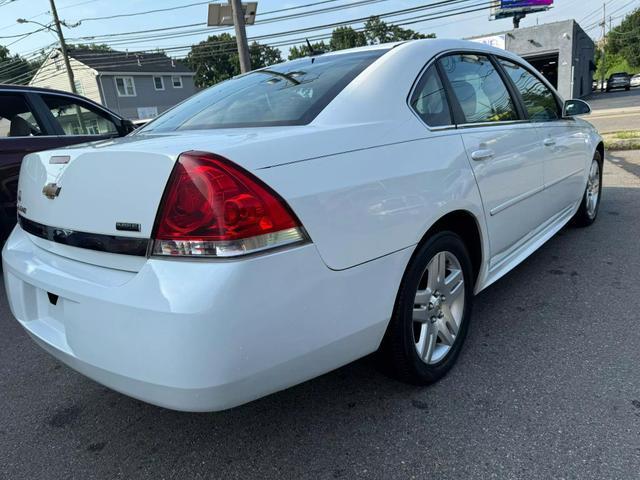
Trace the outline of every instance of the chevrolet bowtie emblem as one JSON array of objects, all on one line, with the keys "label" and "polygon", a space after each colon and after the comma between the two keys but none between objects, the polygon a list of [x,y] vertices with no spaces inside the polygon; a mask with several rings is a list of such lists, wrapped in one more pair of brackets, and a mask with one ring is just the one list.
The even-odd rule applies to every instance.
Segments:
[{"label": "chevrolet bowtie emblem", "polygon": [[60,188],[56,183],[48,183],[43,187],[42,192],[47,198],[51,199],[55,199],[59,194],[61,190],[61,186]]}]

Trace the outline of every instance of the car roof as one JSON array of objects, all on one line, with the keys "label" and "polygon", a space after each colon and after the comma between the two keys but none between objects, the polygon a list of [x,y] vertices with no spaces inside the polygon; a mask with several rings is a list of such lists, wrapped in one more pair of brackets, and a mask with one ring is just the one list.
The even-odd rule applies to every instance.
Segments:
[{"label": "car roof", "polygon": [[84,98],[82,99],[86,98],[71,92],[53,89],[41,87],[30,86],[26,85],[6,84],[0,84],[0,90],[19,91],[25,91],[45,93],[51,93],[69,95]]},{"label": "car roof", "polygon": [[428,45],[438,51],[445,51],[459,49],[464,50],[468,49],[507,56],[514,56],[513,52],[501,49],[476,41],[446,38],[428,38],[424,39],[418,39],[378,44],[352,48],[324,53],[323,56],[363,51],[367,51],[379,49],[388,50],[401,46],[404,48],[419,48],[418,45]]},{"label": "car roof", "polygon": [[72,93],[72,92],[48,88],[22,85],[6,84],[0,84],[0,92],[26,92],[48,94],[61,95],[74,98],[77,98],[83,101],[91,104],[119,118],[125,118],[112,110],[84,96]]}]

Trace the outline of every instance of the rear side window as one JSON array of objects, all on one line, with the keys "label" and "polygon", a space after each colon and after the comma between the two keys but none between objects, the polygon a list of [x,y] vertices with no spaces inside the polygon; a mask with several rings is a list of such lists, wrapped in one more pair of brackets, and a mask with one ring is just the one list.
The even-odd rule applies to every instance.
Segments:
[{"label": "rear side window", "polygon": [[531,73],[523,67],[512,62],[502,59],[498,59],[507,74],[511,79],[522,97],[528,116],[533,121],[551,121],[560,118],[560,113],[558,103],[554,94],[547,86]]},{"label": "rear side window", "polygon": [[67,135],[117,135],[118,131],[116,125],[103,113],[89,107],[85,104],[68,97],[51,95],[42,95],[42,99],[50,110],[55,120]]},{"label": "rear side window", "polygon": [[290,125],[300,125],[310,123],[322,109],[360,73],[389,49],[374,50],[303,58],[254,71],[218,84],[189,99],[144,127],[138,132],[164,132],[185,130]]},{"label": "rear side window", "polygon": [[7,137],[24,137],[42,135],[43,129],[35,117],[23,96],[19,94],[10,94],[0,93],[0,138]]},{"label": "rear side window", "polygon": [[443,86],[438,75],[436,67],[432,65],[427,70],[422,77],[419,82],[410,101],[411,105],[426,124],[430,126],[444,126],[453,124],[449,107]]},{"label": "rear side window", "polygon": [[518,120],[518,115],[511,97],[506,86],[490,59],[486,55],[468,54],[456,54],[445,57],[440,60],[443,69],[452,87],[454,93],[460,105],[466,123],[476,123]]}]

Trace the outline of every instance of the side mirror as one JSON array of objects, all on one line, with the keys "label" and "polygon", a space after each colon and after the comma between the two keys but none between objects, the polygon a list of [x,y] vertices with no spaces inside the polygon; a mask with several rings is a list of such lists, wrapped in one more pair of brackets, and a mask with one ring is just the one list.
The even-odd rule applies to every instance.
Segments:
[{"label": "side mirror", "polygon": [[591,108],[587,102],[581,100],[575,99],[565,101],[563,108],[563,117],[572,117],[580,115],[585,115],[591,113]]}]

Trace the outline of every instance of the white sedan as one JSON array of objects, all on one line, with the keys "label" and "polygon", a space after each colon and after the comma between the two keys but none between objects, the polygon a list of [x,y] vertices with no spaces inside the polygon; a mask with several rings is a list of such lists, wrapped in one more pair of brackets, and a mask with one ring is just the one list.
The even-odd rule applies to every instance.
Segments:
[{"label": "white sedan", "polygon": [[452,40],[421,40],[343,51],[286,62],[234,78],[203,91],[125,138],[29,155],[23,160],[18,193],[19,223],[2,250],[5,283],[13,315],[40,346],[71,367],[102,384],[147,402],[178,410],[207,411],[229,408],[297,384],[378,350],[400,380],[426,385],[441,378],[454,364],[468,331],[473,297],[515,267],[570,221],[585,227],[596,219],[601,193],[603,142],[592,126],[575,115],[588,113],[588,105],[578,100],[564,101],[530,65],[511,53],[475,43]]}]

